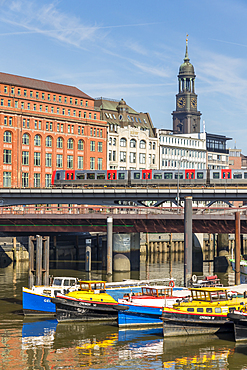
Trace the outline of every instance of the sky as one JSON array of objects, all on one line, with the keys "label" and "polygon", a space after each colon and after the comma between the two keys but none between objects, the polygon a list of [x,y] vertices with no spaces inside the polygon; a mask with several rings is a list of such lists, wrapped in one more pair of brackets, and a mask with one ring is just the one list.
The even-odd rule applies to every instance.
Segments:
[{"label": "sky", "polygon": [[226,136],[233,139],[228,142],[228,147],[242,149],[243,154],[247,154],[247,0],[128,0],[90,0],[0,0],[0,71],[7,73],[75,86],[93,98],[102,97],[120,100],[122,97],[130,107],[139,112],[149,112],[155,128],[172,129],[172,113],[175,109],[175,97],[178,91],[177,75],[185,54],[185,40],[188,33],[188,46],[190,61],[194,66],[196,75],[196,92],[198,96],[198,109],[201,113],[201,128],[204,120],[207,132]]}]

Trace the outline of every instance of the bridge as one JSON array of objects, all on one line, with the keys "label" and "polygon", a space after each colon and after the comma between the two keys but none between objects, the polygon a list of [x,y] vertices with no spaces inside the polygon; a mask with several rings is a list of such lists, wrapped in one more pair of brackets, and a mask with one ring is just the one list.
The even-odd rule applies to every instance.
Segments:
[{"label": "bridge", "polygon": [[[58,206],[20,206],[0,207],[0,232],[15,234],[29,235],[38,234],[45,235],[54,233],[93,232],[107,233],[107,220],[110,216],[113,220],[113,232],[120,233],[144,232],[147,233],[184,233],[184,208],[168,207],[135,207],[87,206],[64,206],[60,205]],[[241,233],[247,233],[247,208],[193,208],[192,213],[192,231],[195,233],[235,233],[235,213],[240,212]]]},{"label": "bridge", "polygon": [[[140,187],[142,188],[52,188],[0,188],[0,206],[40,204],[69,204],[110,205],[123,204],[123,202],[130,202],[143,206],[145,201],[152,201],[156,207],[167,201],[176,202],[178,190],[176,187],[168,188]],[[190,187],[186,188],[182,187],[179,190],[179,198],[183,201],[185,197],[192,196],[193,201],[208,201],[210,205],[218,201],[226,202],[235,201],[247,201],[247,187]]]}]

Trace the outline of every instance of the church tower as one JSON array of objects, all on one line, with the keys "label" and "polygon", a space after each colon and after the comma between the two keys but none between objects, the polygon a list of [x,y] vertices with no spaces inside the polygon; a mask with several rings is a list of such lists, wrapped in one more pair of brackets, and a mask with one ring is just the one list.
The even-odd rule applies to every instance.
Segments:
[{"label": "church tower", "polygon": [[176,96],[176,110],[172,112],[173,118],[173,130],[174,134],[200,133],[200,119],[201,113],[197,109],[197,96],[195,93],[195,77],[196,77],[193,66],[190,62],[188,55],[188,37],[186,40],[186,48],[184,62],[179,68],[178,81],[178,88],[179,92]]}]

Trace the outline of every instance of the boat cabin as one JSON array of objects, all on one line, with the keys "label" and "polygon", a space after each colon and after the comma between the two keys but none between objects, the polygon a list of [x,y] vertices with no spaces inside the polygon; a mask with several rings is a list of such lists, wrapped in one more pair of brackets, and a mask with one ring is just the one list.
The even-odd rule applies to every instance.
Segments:
[{"label": "boat cabin", "polygon": [[80,288],[77,290],[82,291],[93,291],[96,293],[101,293],[105,292],[105,281],[79,281]]},{"label": "boat cabin", "polygon": [[150,287],[146,286],[148,287],[142,287],[142,292],[139,294],[145,296],[159,297],[172,296],[173,290],[173,288],[171,287]]},{"label": "boat cabin", "polygon": [[190,288],[191,292],[192,301],[203,301],[207,302],[224,301],[228,300],[228,293],[227,289],[218,288],[214,287],[210,287],[212,288],[193,288],[191,290]]}]

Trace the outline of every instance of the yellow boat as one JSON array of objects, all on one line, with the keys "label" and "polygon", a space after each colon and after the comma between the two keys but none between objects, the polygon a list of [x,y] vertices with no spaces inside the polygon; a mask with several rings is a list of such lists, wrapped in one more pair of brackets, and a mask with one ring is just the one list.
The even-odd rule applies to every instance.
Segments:
[{"label": "yellow boat", "polygon": [[65,295],[59,293],[53,298],[50,299],[56,306],[56,317],[58,321],[71,321],[78,320],[82,321],[109,320],[117,320],[119,310],[127,309],[121,305],[105,291],[105,281],[79,281],[79,290],[71,292]]},{"label": "yellow boat", "polygon": [[170,308],[164,307],[162,312],[163,330],[164,337],[198,334],[213,334],[221,332],[233,331],[233,323],[227,319],[227,314],[234,309],[239,310],[247,304],[247,298],[240,297],[231,295],[227,288],[217,287],[191,288],[191,295],[190,299],[185,299],[175,304]]}]

